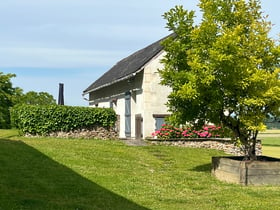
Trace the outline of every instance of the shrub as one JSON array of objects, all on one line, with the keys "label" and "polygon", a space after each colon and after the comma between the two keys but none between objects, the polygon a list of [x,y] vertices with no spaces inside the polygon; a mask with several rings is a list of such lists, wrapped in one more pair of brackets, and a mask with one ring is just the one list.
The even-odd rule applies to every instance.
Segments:
[{"label": "shrub", "polygon": [[11,109],[11,113],[12,123],[14,127],[19,128],[21,132],[25,134],[40,135],[46,135],[53,132],[62,131],[67,132],[79,129],[88,129],[92,128],[96,126],[109,127],[114,125],[117,118],[115,113],[112,109],[100,108],[79,107],[65,106],[53,105],[43,106],[25,105],[16,106]]},{"label": "shrub", "polygon": [[179,128],[174,127],[173,125],[163,124],[161,129],[157,131],[156,131],[151,135],[156,136],[158,137],[156,138],[163,139],[169,139],[176,138],[180,138],[184,137],[182,135],[183,130]]}]

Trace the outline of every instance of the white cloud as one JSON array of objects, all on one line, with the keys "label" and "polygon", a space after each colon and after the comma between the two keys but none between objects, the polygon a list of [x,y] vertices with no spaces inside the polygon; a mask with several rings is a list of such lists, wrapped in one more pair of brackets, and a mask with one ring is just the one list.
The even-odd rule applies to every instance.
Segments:
[{"label": "white cloud", "polygon": [[[145,0],[139,1],[131,0],[30,0],[1,0],[0,5],[0,69],[9,69],[12,74],[16,66],[20,75],[14,80],[18,85],[26,90],[47,91],[56,96],[58,92],[57,86],[59,82],[65,82],[65,89],[66,101],[72,105],[83,103],[81,97],[81,93],[87,86],[118,61],[132,53],[156,41],[169,33],[165,28],[165,21],[161,15],[175,5],[182,5],[189,10],[194,9],[199,10],[196,6],[200,0]],[[280,22],[278,12],[280,1],[274,0],[262,0],[264,13],[269,15],[269,19],[276,25],[271,33],[274,37],[279,31]],[[47,72],[44,76],[31,72],[35,75],[26,75],[27,69],[32,67],[40,72]],[[71,74],[64,72],[56,76],[61,69],[75,68],[78,73],[73,76],[74,69]],[[86,72],[86,77],[81,73],[83,68],[93,69]],[[43,70],[40,68],[56,69],[52,71]]]},{"label": "white cloud", "polygon": [[0,67],[42,67],[47,68],[78,68],[76,67],[84,68],[96,66],[106,66],[114,64],[120,58],[125,55],[125,52],[117,51],[103,51],[85,50],[69,49],[47,48],[0,48]]}]

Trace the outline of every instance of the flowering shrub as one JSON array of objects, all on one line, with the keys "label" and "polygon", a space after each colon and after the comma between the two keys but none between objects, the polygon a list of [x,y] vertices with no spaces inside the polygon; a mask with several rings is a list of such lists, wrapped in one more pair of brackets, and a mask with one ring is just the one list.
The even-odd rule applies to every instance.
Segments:
[{"label": "flowering shrub", "polygon": [[211,125],[207,125],[203,126],[200,130],[197,130],[191,127],[181,128],[177,128],[171,125],[165,124],[163,124],[160,130],[155,131],[152,135],[154,138],[163,139],[171,139],[190,138],[211,138],[209,137],[215,138],[220,137],[224,137],[227,135],[225,129],[220,126]]},{"label": "flowering shrub", "polygon": [[183,129],[179,128],[177,128],[171,125],[163,124],[160,130],[155,131],[152,135],[155,137],[156,136],[158,137],[156,138],[163,139],[180,138],[184,137],[182,135]]}]

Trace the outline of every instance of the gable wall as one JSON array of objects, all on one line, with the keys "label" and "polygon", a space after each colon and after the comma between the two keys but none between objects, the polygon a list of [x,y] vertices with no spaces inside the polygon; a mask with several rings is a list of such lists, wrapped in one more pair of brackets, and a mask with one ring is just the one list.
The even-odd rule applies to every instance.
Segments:
[{"label": "gable wall", "polygon": [[166,105],[167,101],[167,97],[170,93],[171,89],[165,86],[160,85],[160,76],[157,69],[162,69],[163,65],[160,61],[164,55],[164,51],[152,60],[146,66],[144,71],[143,90],[144,102],[143,107],[145,111],[143,124],[144,130],[144,134],[143,132],[144,137],[150,137],[155,130],[155,119],[152,115],[166,115],[171,114],[166,110],[168,110]]},{"label": "gable wall", "polygon": [[109,108],[110,106],[110,102],[114,100],[113,107],[120,119],[120,123],[119,128],[120,138],[125,138],[125,98],[125,93],[130,90],[131,94],[131,137],[134,138],[135,136],[135,114],[142,114],[143,110],[143,97],[142,92],[143,74],[143,70],[135,75],[135,77],[119,82],[107,87],[102,88],[89,94],[90,105],[95,107],[95,104],[98,104],[98,107],[102,107]]},{"label": "gable wall", "polygon": [[143,137],[150,137],[155,130],[155,119],[152,115],[163,115],[168,114],[166,105],[167,101],[167,97],[171,90],[168,87],[160,85],[160,79],[158,70],[164,66],[160,62],[164,54],[160,53],[144,66],[144,69],[136,74],[135,77],[125,80],[101,89],[90,93],[89,96],[91,106],[95,106],[98,102],[98,107],[110,107],[110,102],[114,100],[113,107],[120,119],[120,123],[119,128],[120,138],[125,138],[125,92],[130,91],[131,93],[131,137],[134,138],[135,136],[135,123],[136,115],[143,117],[142,129]]}]

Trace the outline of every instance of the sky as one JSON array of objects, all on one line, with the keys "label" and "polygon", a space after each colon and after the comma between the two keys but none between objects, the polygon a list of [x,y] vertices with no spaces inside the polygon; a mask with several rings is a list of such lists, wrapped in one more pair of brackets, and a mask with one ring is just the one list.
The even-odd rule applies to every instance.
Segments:
[{"label": "sky", "polygon": [[[166,23],[162,15],[176,5],[183,5],[185,9],[196,11],[198,23],[199,15],[198,0],[143,0],[139,1],[133,0],[39,0],[9,0],[0,2],[0,72],[17,74],[12,80],[13,86],[21,88],[25,91],[48,92],[57,100],[58,96],[59,82],[64,84],[65,105],[76,106],[87,106],[88,102],[83,98],[82,94],[85,89],[120,60],[162,38],[170,33],[165,27]],[[264,14],[269,15],[268,20],[274,24],[270,36],[276,39],[280,31],[279,0],[261,0]]]}]

